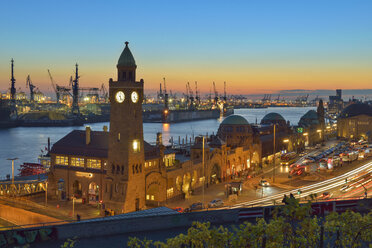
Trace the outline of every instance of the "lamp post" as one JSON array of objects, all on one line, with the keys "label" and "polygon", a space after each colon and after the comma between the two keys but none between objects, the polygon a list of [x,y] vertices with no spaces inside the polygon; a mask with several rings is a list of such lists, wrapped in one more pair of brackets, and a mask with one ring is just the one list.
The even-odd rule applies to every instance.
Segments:
[{"label": "lamp post", "polygon": [[45,206],[47,206],[47,199],[48,201],[47,197],[48,183],[49,182],[46,182],[45,187]]},{"label": "lamp post", "polygon": [[19,158],[8,158],[7,160],[13,161],[12,162],[12,184],[14,184],[14,161],[18,159]]}]

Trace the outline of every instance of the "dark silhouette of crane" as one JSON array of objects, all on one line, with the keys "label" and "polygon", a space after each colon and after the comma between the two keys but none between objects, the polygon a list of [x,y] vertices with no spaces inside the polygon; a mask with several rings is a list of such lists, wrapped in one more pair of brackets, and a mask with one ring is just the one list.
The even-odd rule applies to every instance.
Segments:
[{"label": "dark silhouette of crane", "polygon": [[16,81],[14,77],[14,61],[12,58],[11,63],[11,86],[10,90],[11,96],[11,100],[14,104],[16,97],[16,92],[15,83]]},{"label": "dark silhouette of crane", "polygon": [[[48,70],[48,74],[51,81],[52,86],[54,91],[55,91],[56,95],[56,100],[57,104],[59,104],[62,96],[62,99],[64,95],[69,95],[71,96],[70,90],[71,90],[70,88],[62,86],[60,86],[56,83],[55,82],[53,78],[49,69]],[[71,78],[70,80],[72,80]]]},{"label": "dark silhouette of crane", "polygon": [[224,94],[223,99],[226,104],[227,99],[226,92],[226,82],[224,82]]},{"label": "dark silhouette of crane", "polygon": [[165,77],[163,78],[164,90],[164,105],[165,109],[168,109],[169,105],[168,107],[168,100],[169,102],[168,95],[166,87],[166,84]]},{"label": "dark silhouette of crane", "polygon": [[188,81],[187,84],[187,85],[189,97],[190,103],[189,108],[192,109],[193,109],[194,105],[194,95],[189,83]]},{"label": "dark silhouette of crane", "polygon": [[28,87],[30,91],[30,101],[33,102],[34,102],[34,91],[35,87],[32,83],[30,76],[31,75],[28,75],[26,81],[26,87]]},{"label": "dark silhouette of crane", "polygon": [[69,80],[71,81],[72,91],[72,96],[73,100],[72,104],[72,108],[71,110],[73,115],[78,115],[80,114],[79,105],[79,79],[80,77],[78,73],[78,65],[76,62],[75,69],[75,77],[73,80]]},{"label": "dark silhouette of crane", "polygon": [[200,104],[200,94],[199,96],[200,92],[198,90],[198,85],[196,80],[195,82],[195,97],[197,104]]}]

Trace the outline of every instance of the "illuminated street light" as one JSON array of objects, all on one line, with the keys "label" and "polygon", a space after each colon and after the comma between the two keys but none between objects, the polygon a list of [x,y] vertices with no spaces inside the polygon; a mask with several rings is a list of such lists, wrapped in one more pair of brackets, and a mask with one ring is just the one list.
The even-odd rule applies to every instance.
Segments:
[{"label": "illuminated street light", "polygon": [[289,139],[285,139],[284,138],[283,143],[288,143],[289,141]]},{"label": "illuminated street light", "polygon": [[317,132],[320,133],[323,131],[319,129],[318,128]]},{"label": "illuminated street light", "polygon": [[303,136],[308,136],[308,135],[307,131],[306,133],[303,133]]}]

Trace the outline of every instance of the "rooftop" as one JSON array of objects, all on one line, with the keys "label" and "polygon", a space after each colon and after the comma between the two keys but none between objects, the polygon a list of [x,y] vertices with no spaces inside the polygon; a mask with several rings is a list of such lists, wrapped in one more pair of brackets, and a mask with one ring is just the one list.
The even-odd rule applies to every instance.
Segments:
[{"label": "rooftop", "polygon": [[136,63],[134,58],[128,46],[129,42],[125,42],[125,47],[119,58],[117,66],[134,67],[136,67]]},{"label": "rooftop", "polygon": [[239,115],[231,115],[226,118],[225,118],[221,124],[222,125],[249,125],[248,121],[243,117]]},{"label": "rooftop", "polygon": [[341,118],[354,117],[354,116],[363,115],[372,116],[372,106],[364,103],[355,103],[350,105],[345,108],[344,109],[340,115]]}]

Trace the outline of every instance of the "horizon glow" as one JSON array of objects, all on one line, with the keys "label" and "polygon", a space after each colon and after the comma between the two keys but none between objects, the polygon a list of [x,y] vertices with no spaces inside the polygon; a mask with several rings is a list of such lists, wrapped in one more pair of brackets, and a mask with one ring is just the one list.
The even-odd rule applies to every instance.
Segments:
[{"label": "horizon glow", "polygon": [[218,92],[223,92],[223,81],[227,82],[229,94],[245,94],[274,93],[280,90],[300,89],[356,89],[371,88],[372,76],[372,14],[372,1],[313,1],[306,3],[302,1],[267,1],[263,2],[243,1],[189,1],[185,2],[159,1],[124,2],[120,1],[64,1],[56,3],[45,1],[32,2],[23,0],[2,3],[0,13],[0,55],[0,92],[6,92],[10,83],[10,60],[14,57],[16,86],[26,92],[26,78],[29,73],[33,82],[44,93],[53,92],[47,71],[49,68],[57,84],[66,85],[74,69],[74,63],[78,63],[81,76],[80,83],[81,87],[99,87],[103,83],[107,85],[109,78],[116,78],[116,64],[127,39],[137,64],[137,77],[145,79],[145,91],[157,91],[165,76],[168,90],[184,92],[187,81],[193,86],[196,80],[203,95],[209,92],[215,80]]}]

